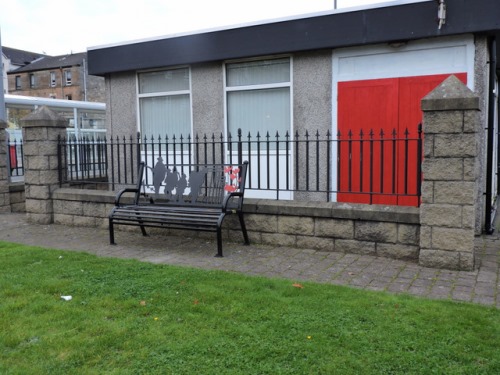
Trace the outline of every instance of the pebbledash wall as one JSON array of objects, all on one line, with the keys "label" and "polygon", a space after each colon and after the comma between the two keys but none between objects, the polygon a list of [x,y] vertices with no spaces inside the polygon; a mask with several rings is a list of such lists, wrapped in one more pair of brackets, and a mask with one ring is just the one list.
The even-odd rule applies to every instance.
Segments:
[{"label": "pebbledash wall", "polygon": [[[452,269],[469,270],[474,269],[474,244],[477,206],[482,204],[479,196],[481,181],[481,129],[479,97],[452,75],[422,101],[425,134],[421,207],[400,207],[338,203],[260,200],[247,199],[244,206],[251,241],[256,243],[372,255],[401,259],[412,259],[424,266]],[[114,192],[61,188],[58,183],[57,137],[65,132],[65,121],[45,106],[23,119],[23,129],[25,168],[25,211],[29,221],[42,224],[59,223],[68,225],[107,228],[107,217],[114,203]],[[0,212],[18,211],[23,208],[16,200],[22,192],[9,189],[5,159],[1,157],[0,164]],[[239,241],[241,235],[236,222],[230,218],[224,223],[226,240]],[[5,122],[0,127],[0,154],[6,156],[5,127]]]}]

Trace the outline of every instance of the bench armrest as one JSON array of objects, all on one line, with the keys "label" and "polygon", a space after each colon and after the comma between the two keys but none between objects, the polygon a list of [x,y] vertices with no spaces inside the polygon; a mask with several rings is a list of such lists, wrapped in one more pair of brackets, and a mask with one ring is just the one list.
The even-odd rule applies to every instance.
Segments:
[{"label": "bench armrest", "polygon": [[140,195],[140,191],[142,186],[143,176],[144,175],[145,163],[140,161],[137,176],[137,183],[135,188],[124,188],[119,191],[118,192],[115,198],[115,206],[119,206],[120,204],[120,200],[123,194],[126,193],[133,193],[135,194],[134,199],[134,204],[138,205]]},{"label": "bench armrest", "polygon": [[[119,191],[118,192],[115,198],[115,206],[119,206],[120,204],[120,200],[123,194],[128,193],[134,193],[135,195],[134,201],[135,200],[137,200],[139,195],[139,189],[135,188],[124,188]],[[134,203],[137,204],[137,202]]]},{"label": "bench armrest", "polygon": [[[229,209],[229,210],[234,209],[241,210],[242,206],[243,197],[243,193],[241,192],[234,192],[230,193],[225,196],[222,204],[222,208],[224,212]],[[230,202],[233,198],[238,199],[238,203],[236,207],[232,207],[230,206]]]}]

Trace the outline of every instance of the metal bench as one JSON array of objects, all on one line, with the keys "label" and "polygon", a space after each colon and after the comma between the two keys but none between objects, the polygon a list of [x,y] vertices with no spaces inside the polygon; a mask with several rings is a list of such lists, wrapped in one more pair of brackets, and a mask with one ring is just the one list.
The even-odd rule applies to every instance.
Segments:
[{"label": "metal bench", "polygon": [[[222,222],[227,215],[234,214],[238,216],[245,244],[249,244],[249,241],[242,210],[248,162],[238,165],[221,164],[215,165],[183,165],[172,169],[166,168],[160,157],[155,167],[151,169],[152,179],[152,185],[145,185],[145,174],[146,168],[144,162],[140,163],[138,171],[138,181],[135,188],[124,188],[117,193],[115,200],[115,206],[109,214],[109,229],[110,243],[115,244],[114,225],[140,226],[143,236],[147,235],[145,227],[152,227],[178,229],[187,229],[201,231],[213,231],[217,233],[217,256],[222,258]],[[127,203],[126,193],[134,193],[132,201],[129,197]],[[147,189],[152,190],[148,195]]]}]

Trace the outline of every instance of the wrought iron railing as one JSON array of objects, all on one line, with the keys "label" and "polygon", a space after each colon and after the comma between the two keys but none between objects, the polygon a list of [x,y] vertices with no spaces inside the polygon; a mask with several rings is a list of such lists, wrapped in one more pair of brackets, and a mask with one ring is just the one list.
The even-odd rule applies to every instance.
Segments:
[{"label": "wrought iron railing", "polygon": [[152,185],[154,165],[160,161],[173,170],[180,170],[190,164],[240,163],[245,160],[249,161],[247,192],[249,196],[277,199],[304,199],[366,203],[419,205],[420,198],[422,147],[422,132],[421,127],[413,133],[406,129],[400,134],[395,130],[389,134],[371,131],[367,134],[362,131],[356,134],[351,131],[346,134],[338,133],[334,138],[329,131],[322,136],[319,132],[298,134],[260,134],[214,135],[142,137],[138,135],[113,138],[60,138],[59,144],[60,172],[60,184],[81,184],[107,185],[112,191],[122,186],[135,184],[137,166],[140,160],[146,162],[147,170],[145,185]]}]

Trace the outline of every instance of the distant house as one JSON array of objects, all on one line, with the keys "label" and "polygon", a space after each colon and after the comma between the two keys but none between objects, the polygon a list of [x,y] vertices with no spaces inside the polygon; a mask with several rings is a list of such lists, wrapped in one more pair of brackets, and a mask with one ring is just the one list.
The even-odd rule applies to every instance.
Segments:
[{"label": "distant house", "polygon": [[[498,0],[450,1],[403,0],[361,8],[331,11],[256,24],[91,48],[88,52],[90,74],[105,76],[107,91],[107,129],[109,134],[134,134],[137,130],[146,136],[161,134],[235,133],[242,128],[243,133],[304,134],[305,130],[332,134],[334,138],[347,135],[351,130],[356,134],[391,134],[394,130],[401,138],[406,131],[413,138],[422,119],[420,100],[453,73],[480,97],[482,128],[492,130],[491,134],[498,134],[498,73],[500,68],[499,51],[496,44],[500,37],[500,4]],[[486,133],[481,145],[486,156],[486,143],[490,144],[489,157],[495,158],[498,151],[498,138],[486,140]],[[344,169],[337,174],[337,163],[331,161],[332,186],[339,180],[350,180]],[[292,173],[279,179],[294,184]],[[496,170],[483,171],[483,175],[496,175]],[[351,175],[361,175],[360,171],[354,169]],[[284,170],[277,167],[271,174]],[[337,161],[334,149],[331,159]],[[294,159],[292,150],[287,158]],[[494,178],[494,192],[498,182]],[[297,165],[304,160],[296,159]]]},{"label": "distant house", "polygon": [[58,99],[98,102],[103,102],[105,99],[104,78],[89,75],[87,67],[87,53],[72,53],[72,54],[57,56],[43,56],[33,61],[29,64],[8,72],[8,85],[10,94]]},{"label": "distant house", "polygon": [[47,56],[42,54],[21,50],[8,47],[2,47],[2,58],[1,56],[3,70],[4,90],[5,93],[9,93],[9,90],[7,74],[9,72],[23,67],[42,57]]}]

